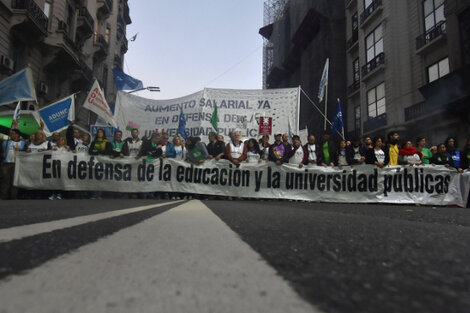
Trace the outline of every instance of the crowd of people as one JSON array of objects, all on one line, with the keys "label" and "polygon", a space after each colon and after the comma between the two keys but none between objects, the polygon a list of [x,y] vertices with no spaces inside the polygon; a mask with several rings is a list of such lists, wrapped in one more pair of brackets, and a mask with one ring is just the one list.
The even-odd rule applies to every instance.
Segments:
[{"label": "crowd of people", "polygon": [[[400,141],[399,133],[395,131],[388,132],[386,140],[380,136],[376,137],[353,138],[349,141],[334,139],[330,132],[325,131],[318,141],[314,135],[309,135],[307,142],[303,144],[299,136],[295,135],[291,137],[287,134],[274,134],[274,142],[270,142],[270,138],[267,134],[258,139],[252,138],[242,141],[239,131],[231,131],[228,143],[224,142],[224,137],[212,131],[208,136],[208,144],[203,143],[200,137],[190,137],[185,140],[177,134],[170,142],[168,132],[156,130],[149,138],[139,136],[139,129],[132,129],[130,138],[123,139],[121,130],[115,130],[113,140],[108,140],[103,129],[99,129],[92,141],[87,133],[81,134],[72,121],[64,136],[54,132],[49,140],[40,129],[27,140],[22,139],[15,123],[10,131],[9,139],[2,141],[0,147],[2,163],[1,170],[1,199],[14,199],[18,197],[18,190],[12,185],[15,165],[15,153],[21,151],[32,153],[49,150],[77,153],[88,153],[92,155],[105,155],[111,158],[122,158],[129,157],[137,159],[144,158],[150,162],[157,158],[173,158],[195,164],[199,164],[211,159],[217,160],[225,159],[237,165],[244,162],[255,163],[270,161],[278,165],[289,163],[301,168],[305,166],[319,166],[328,167],[359,166],[363,164],[371,164],[381,168],[388,165],[404,165],[417,166],[429,164],[446,166],[462,172],[469,167],[470,155],[470,139],[468,139],[462,150],[458,149],[456,137],[448,137],[445,142],[429,148],[426,147],[426,138],[418,137],[415,141],[409,140]],[[62,199],[61,191],[54,191],[47,196],[50,199]],[[40,196],[45,197],[44,192]]]}]

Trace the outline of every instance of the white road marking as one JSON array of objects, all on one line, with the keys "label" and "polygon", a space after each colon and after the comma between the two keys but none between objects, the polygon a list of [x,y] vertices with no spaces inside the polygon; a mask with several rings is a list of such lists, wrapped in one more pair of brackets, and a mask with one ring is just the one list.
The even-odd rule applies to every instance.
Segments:
[{"label": "white road marking", "polygon": [[168,202],[131,208],[95,214],[46,222],[32,224],[2,229],[0,229],[0,242],[10,241],[53,231],[67,228],[114,217],[143,211],[162,206],[174,204],[184,201],[183,200]]},{"label": "white road marking", "polygon": [[22,275],[13,275],[0,283],[0,312],[32,312],[36,313],[71,312],[167,312],[171,313],[188,312],[240,312],[244,313],[267,312],[321,312],[298,296],[288,284],[267,263],[201,202],[194,200],[160,214],[131,227],[123,229],[94,243],[84,246],[69,254],[48,262]]}]

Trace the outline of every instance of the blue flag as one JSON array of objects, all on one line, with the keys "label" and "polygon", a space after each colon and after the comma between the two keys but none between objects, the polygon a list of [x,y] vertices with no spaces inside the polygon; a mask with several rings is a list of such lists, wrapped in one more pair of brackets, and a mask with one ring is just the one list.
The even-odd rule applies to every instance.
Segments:
[{"label": "blue flag", "polygon": [[114,68],[113,73],[114,79],[118,90],[132,90],[139,89],[143,88],[143,82],[139,80],[132,77],[122,72],[115,69]]},{"label": "blue flag", "polygon": [[34,86],[33,81],[32,73],[30,67],[25,69],[12,75],[6,78],[0,82],[0,105],[9,104],[13,102],[22,101],[36,101],[36,94]]},{"label": "blue flag", "polygon": [[344,125],[343,120],[341,107],[341,103],[339,99],[338,98],[338,103],[337,110],[333,119],[331,127],[331,132],[334,133],[338,132],[338,133],[342,134],[343,129]]},{"label": "blue flag", "polygon": [[186,121],[183,112],[183,110],[181,110],[180,114],[178,130],[177,133],[181,135],[185,141],[189,137],[186,130]]},{"label": "blue flag", "polygon": [[39,110],[40,117],[44,122],[44,131],[48,136],[54,132],[58,132],[67,127],[71,122],[69,119],[70,110],[74,110],[74,94],[68,97],[45,107]]}]

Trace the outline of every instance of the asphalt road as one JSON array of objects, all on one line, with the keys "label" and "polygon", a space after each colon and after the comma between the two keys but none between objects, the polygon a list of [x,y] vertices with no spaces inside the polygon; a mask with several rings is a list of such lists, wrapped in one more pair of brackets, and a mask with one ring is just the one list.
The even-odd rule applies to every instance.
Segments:
[{"label": "asphalt road", "polygon": [[[0,207],[0,312],[40,312],[39,307],[48,308],[43,312],[62,311],[67,304],[70,312],[120,312],[141,311],[182,312],[190,310],[198,312],[307,312],[470,312],[470,211],[466,209],[407,206],[335,204],[282,201],[166,201],[121,199],[112,200],[2,201]],[[127,300],[126,294],[134,295]]]}]

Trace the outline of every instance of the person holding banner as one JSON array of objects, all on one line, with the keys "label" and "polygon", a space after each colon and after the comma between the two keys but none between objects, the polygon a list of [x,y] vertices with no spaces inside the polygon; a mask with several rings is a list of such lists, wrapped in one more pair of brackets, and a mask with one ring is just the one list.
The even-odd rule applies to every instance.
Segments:
[{"label": "person holding banner", "polygon": [[458,170],[459,173],[463,172],[463,168],[457,168],[451,156],[447,151],[446,144],[442,143],[437,146],[437,154],[432,157],[430,161],[433,166],[438,165],[443,165],[446,167],[452,167]]},{"label": "person holding banner", "polygon": [[15,154],[20,151],[25,151],[26,145],[25,141],[20,138],[20,133],[18,129],[16,129],[17,125],[17,121],[13,121],[13,126],[14,128],[10,129],[9,135],[10,139],[2,141],[1,146],[1,158],[2,162],[1,166],[1,170],[0,195],[3,200],[13,199],[17,199],[18,189],[13,186],[13,182],[15,166]]},{"label": "person holding banner", "polygon": [[131,130],[131,137],[126,138],[125,141],[127,144],[129,150],[129,154],[131,157],[135,157],[138,155],[141,148],[143,142],[139,137],[139,131],[136,127]]},{"label": "person holding banner", "polygon": [[46,141],[46,136],[42,130],[38,130],[34,135],[34,139],[28,146],[26,150],[26,152],[40,152],[53,149],[51,144],[47,139]]},{"label": "person holding banner", "polygon": [[308,163],[308,153],[306,149],[301,143],[300,137],[297,135],[292,136],[293,147],[289,152],[289,164],[294,164],[298,165],[299,168],[302,168],[304,165]]},{"label": "person holding banner", "polygon": [[316,155],[317,146],[315,143],[316,138],[315,137],[314,135],[309,135],[308,138],[308,142],[304,146],[308,153],[308,164],[317,164],[317,153]]},{"label": "person holding banner", "polygon": [[289,157],[289,151],[286,151],[286,147],[282,141],[282,134],[276,134],[275,137],[275,142],[270,146],[269,153],[269,160],[276,163],[278,165],[280,165],[287,162]]},{"label": "person holding banner", "polygon": [[423,164],[422,159],[423,154],[414,147],[413,147],[412,143],[409,139],[405,144],[399,151],[399,164],[402,165],[419,165]]},{"label": "person holding banner", "polygon": [[208,157],[208,153],[205,145],[201,142],[201,138],[197,137],[188,137],[186,141],[187,155],[187,161],[194,164],[202,164]]},{"label": "person holding banner", "polygon": [[335,145],[331,137],[331,132],[327,130],[323,133],[318,146],[317,159],[317,164],[321,165],[325,167],[329,166],[334,167],[337,162],[337,150]]},{"label": "person holding banner", "polygon": [[210,132],[208,136],[209,142],[207,145],[207,150],[209,154],[208,157],[210,159],[214,159],[218,161],[219,160],[224,157],[225,149],[225,144],[223,141],[219,141],[217,138],[217,134],[214,132]]},{"label": "person holding banner", "polygon": [[109,142],[106,137],[105,132],[101,127],[97,131],[95,138],[91,144],[89,150],[89,154],[92,155],[109,155],[112,149]]},{"label": "person holding banner", "polygon": [[74,153],[87,153],[89,152],[90,140],[90,135],[86,133],[83,133],[80,138],[80,142],[74,147],[76,148],[71,151]]},{"label": "person holding banner", "polygon": [[260,141],[260,144],[259,144],[261,151],[263,160],[268,160],[269,156],[270,143],[269,142],[269,135],[263,135]]},{"label": "person holding banner", "polygon": [[186,149],[182,144],[181,137],[177,135],[173,137],[173,142],[168,144],[166,150],[166,157],[170,158],[174,158],[177,160],[185,160],[186,158]]},{"label": "person holding banner", "polygon": [[246,153],[243,153],[246,151],[243,143],[240,139],[241,135],[239,131],[231,131],[230,134],[231,141],[226,145],[225,154],[225,155],[228,160],[234,164],[239,164],[246,159]]},{"label": "person holding banner", "polygon": [[72,120],[66,131],[66,136],[67,142],[71,150],[75,150],[76,146],[81,142],[80,134],[78,129],[74,129],[73,125],[75,124],[75,120]]},{"label": "person holding banner", "polygon": [[249,139],[244,148],[244,153],[246,156],[246,162],[256,163],[260,163],[262,160],[262,151],[260,150],[258,142],[254,138],[250,138],[252,139]]},{"label": "person holding banner", "polygon": [[142,157],[146,157],[148,162],[150,162],[157,158],[161,157],[163,153],[161,142],[161,134],[157,132],[152,134],[150,140],[145,140],[142,144],[141,150],[135,158],[138,159]]},{"label": "person holding banner", "polygon": [[348,164],[353,166],[356,165],[360,165],[365,164],[365,162],[367,150],[363,149],[365,147],[360,145],[360,139],[357,137],[353,137],[351,145],[347,146],[346,149],[346,157]]},{"label": "person holding banner", "polygon": [[118,157],[122,158],[125,156],[129,156],[129,150],[126,142],[122,141],[122,131],[118,130],[115,130],[114,135],[114,139],[112,143],[111,141],[111,146],[110,157],[113,158]]},{"label": "person holding banner", "polygon": [[387,148],[383,146],[383,139],[380,137],[374,137],[373,142],[374,148],[368,150],[366,157],[366,164],[374,164],[380,168],[382,168],[387,165],[388,165],[390,160],[388,150]]}]

